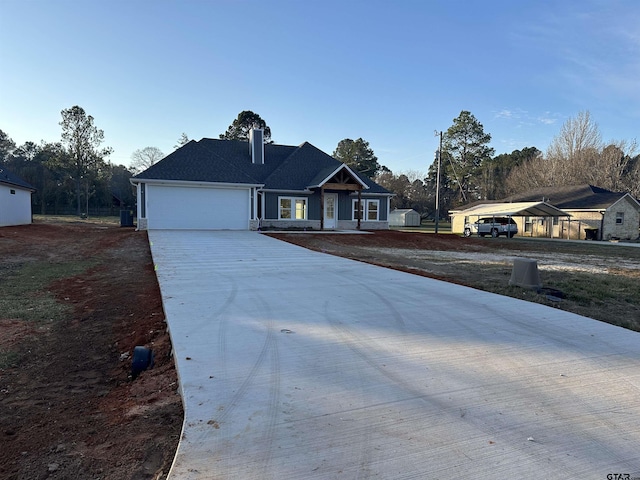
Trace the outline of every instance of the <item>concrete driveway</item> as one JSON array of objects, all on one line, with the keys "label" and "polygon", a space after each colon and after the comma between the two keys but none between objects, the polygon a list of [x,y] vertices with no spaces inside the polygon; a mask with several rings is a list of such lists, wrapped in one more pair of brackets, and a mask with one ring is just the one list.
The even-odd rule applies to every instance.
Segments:
[{"label": "concrete driveway", "polygon": [[150,231],[150,239],[176,359],[185,408],[184,428],[170,479],[472,479],[485,478],[606,479],[608,474],[625,473],[640,477],[640,334],[559,310],[306,250],[253,232]]}]

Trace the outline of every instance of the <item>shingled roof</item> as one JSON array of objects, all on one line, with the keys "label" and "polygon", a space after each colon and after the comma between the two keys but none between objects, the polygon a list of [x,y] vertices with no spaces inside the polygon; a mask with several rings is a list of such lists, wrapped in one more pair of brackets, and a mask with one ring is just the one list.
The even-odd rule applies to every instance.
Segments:
[{"label": "shingled roof", "polygon": [[521,194],[517,194],[507,198],[503,201],[510,202],[520,202],[545,201],[563,210],[572,209],[584,210],[595,209],[606,209],[626,195],[626,193],[615,192],[587,184],[579,185],[555,187],[548,187],[532,190]]},{"label": "shingled roof", "polygon": [[0,184],[18,187],[34,191],[36,190],[33,186],[16,175],[0,166]]},{"label": "shingled roof", "polygon": [[[264,144],[264,164],[254,164],[251,159],[248,142],[236,140],[222,140],[205,138],[197,142],[193,140],[144,171],[132,177],[138,180],[168,180],[202,182],[259,185],[268,190],[281,190],[302,191],[313,185],[317,185],[318,176],[326,172],[331,173],[344,164],[307,142],[297,147],[273,144]],[[388,191],[365,176],[356,172],[361,181],[368,186],[367,193],[389,194]]]}]

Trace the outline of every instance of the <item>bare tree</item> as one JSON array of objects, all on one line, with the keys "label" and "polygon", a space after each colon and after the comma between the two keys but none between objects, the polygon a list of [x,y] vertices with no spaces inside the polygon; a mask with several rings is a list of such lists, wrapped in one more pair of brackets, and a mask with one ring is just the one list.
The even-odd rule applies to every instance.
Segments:
[{"label": "bare tree", "polygon": [[600,169],[602,177],[600,183],[602,187],[617,191],[628,191],[637,197],[640,193],[640,163],[637,156],[637,143],[635,139],[634,141],[619,141],[613,142],[603,148],[600,157]]},{"label": "bare tree", "polygon": [[576,118],[569,119],[564,125],[549,147],[545,157],[538,157],[523,163],[512,170],[506,180],[508,193],[516,193],[540,187],[580,184],[586,183],[615,191],[629,192],[637,196],[640,192],[640,163],[635,156],[637,149],[637,141],[615,141],[605,145],[602,141],[598,126],[591,118],[589,112],[580,112]]},{"label": "bare tree", "polygon": [[563,161],[573,161],[581,158],[587,152],[599,151],[602,147],[602,140],[598,125],[591,118],[589,111],[582,111],[574,118],[568,119],[563,125],[559,135],[555,137],[548,149],[547,154],[547,158],[556,158]]},{"label": "bare tree", "polygon": [[539,156],[526,161],[520,165],[513,168],[507,176],[505,182],[505,193],[509,195],[533,189],[550,186],[549,179],[546,173],[544,164],[546,160],[543,157]]},{"label": "bare tree", "polygon": [[153,165],[164,157],[164,155],[162,151],[156,147],[146,147],[142,149],[135,150],[131,156],[132,161],[131,164],[131,168],[137,173],[145,170]]}]

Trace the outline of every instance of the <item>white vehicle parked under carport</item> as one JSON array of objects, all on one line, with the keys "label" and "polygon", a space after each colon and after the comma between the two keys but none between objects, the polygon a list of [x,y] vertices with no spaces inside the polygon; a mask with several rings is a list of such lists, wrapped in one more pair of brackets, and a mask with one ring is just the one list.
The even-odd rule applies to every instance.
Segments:
[{"label": "white vehicle parked under carport", "polygon": [[464,231],[464,236],[469,237],[476,234],[483,237],[490,234],[493,238],[503,235],[510,238],[519,232],[516,222],[510,217],[487,217],[478,219],[476,222],[465,224]]}]

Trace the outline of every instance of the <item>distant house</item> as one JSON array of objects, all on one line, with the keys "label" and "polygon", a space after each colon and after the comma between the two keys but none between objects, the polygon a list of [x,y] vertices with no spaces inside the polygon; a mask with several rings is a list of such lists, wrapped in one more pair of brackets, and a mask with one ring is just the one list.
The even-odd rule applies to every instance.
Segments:
[{"label": "distant house", "polygon": [[614,192],[591,185],[575,185],[577,186],[548,187],[517,194],[495,202],[476,202],[458,210],[451,211],[453,233],[462,233],[466,222],[477,220],[475,212],[479,203],[483,203],[483,216],[491,216],[491,206],[496,212],[508,210],[508,205],[522,202],[542,202],[561,210],[561,214],[537,215],[533,214],[512,216],[518,225],[519,236],[542,236],[555,238],[608,240],[615,239],[631,240],[639,238],[640,216],[640,202],[628,193]]},{"label": "distant house", "polygon": [[421,215],[413,209],[395,209],[390,212],[389,219],[389,226],[400,227],[415,227],[421,225]]},{"label": "distant house", "polygon": [[0,226],[8,226],[30,224],[32,223],[32,209],[31,196],[35,189],[27,182],[0,166]]},{"label": "distant house", "polygon": [[137,229],[220,229],[243,230],[266,228],[329,230],[342,229],[387,229],[391,193],[365,176],[354,171],[346,165],[306,142],[299,146],[264,144],[262,129],[251,130],[248,141],[205,139],[190,142],[131,179],[137,190]]}]

